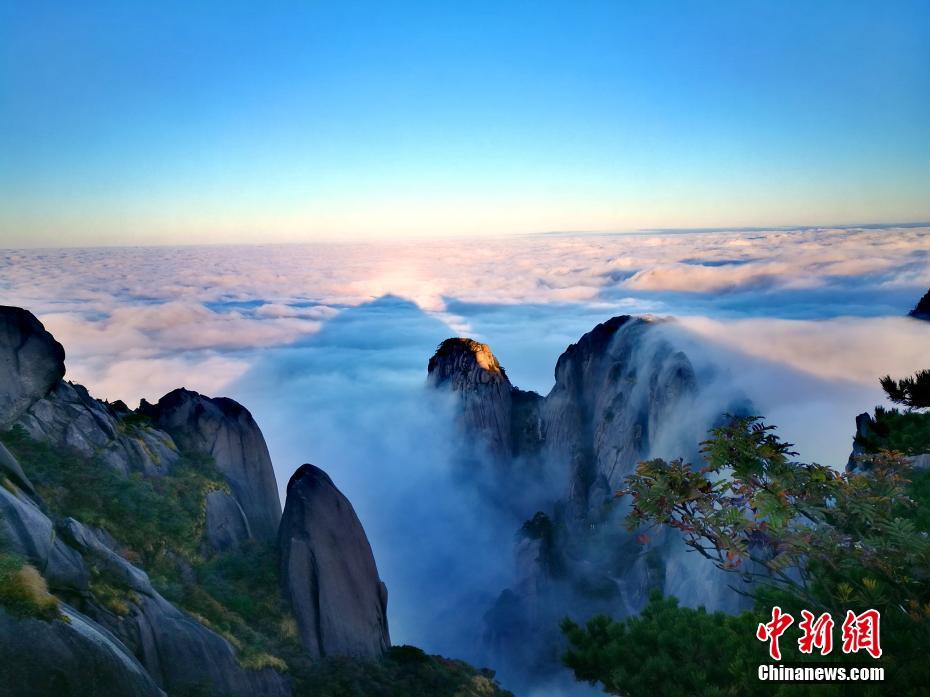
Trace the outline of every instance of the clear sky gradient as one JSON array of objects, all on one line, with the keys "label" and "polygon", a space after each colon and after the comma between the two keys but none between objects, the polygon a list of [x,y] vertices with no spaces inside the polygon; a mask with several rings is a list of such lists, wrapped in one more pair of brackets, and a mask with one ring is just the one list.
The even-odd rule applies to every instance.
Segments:
[{"label": "clear sky gradient", "polygon": [[560,230],[621,230],[658,227],[752,226],[930,220],[930,3],[924,1],[636,2],[254,2],[0,2],[0,246],[279,241],[499,234]]}]

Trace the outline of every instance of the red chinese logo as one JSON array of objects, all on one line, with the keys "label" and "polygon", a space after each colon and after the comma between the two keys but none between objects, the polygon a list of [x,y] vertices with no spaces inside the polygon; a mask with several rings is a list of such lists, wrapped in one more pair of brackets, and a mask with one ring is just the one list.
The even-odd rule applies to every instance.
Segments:
[{"label": "red chinese logo", "polygon": [[864,649],[874,658],[878,658],[883,654],[880,646],[879,633],[880,615],[878,611],[871,609],[857,615],[852,611],[848,611],[842,626],[843,643],[842,647],[843,653],[854,653]]},{"label": "red chinese logo", "polygon": [[780,607],[774,606],[772,612],[772,620],[768,623],[758,625],[756,636],[760,641],[770,641],[769,652],[773,660],[781,660],[781,655],[779,645],[779,638],[795,620],[790,614],[782,613]]},{"label": "red chinese logo", "polygon": [[[852,611],[847,611],[846,617],[842,625],[842,651],[847,654],[855,653],[864,650],[877,660],[882,654],[880,643],[880,614],[877,610],[871,609],[857,615]],[[830,613],[824,613],[817,617],[809,610],[801,610],[802,620],[797,624],[803,635],[798,640],[799,651],[804,654],[812,654],[814,649],[818,649],[821,655],[829,655],[833,649],[833,631],[835,624]],[[771,621],[759,624],[756,633],[757,640],[769,642],[769,654],[773,660],[781,661],[779,639],[794,622],[794,617],[775,606],[772,610]]]},{"label": "red chinese logo", "polygon": [[816,646],[820,651],[821,655],[826,655],[832,652],[833,640],[832,634],[834,625],[834,621],[829,613],[824,613],[815,620],[813,614],[807,610],[802,610],[802,620],[798,625],[804,634],[798,641],[800,653],[811,654]]}]

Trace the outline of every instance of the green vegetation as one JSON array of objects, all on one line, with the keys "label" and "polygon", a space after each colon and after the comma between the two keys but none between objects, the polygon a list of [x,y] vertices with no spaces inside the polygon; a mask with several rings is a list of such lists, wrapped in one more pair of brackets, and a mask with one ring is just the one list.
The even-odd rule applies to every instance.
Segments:
[{"label": "green vegetation", "polygon": [[[757,612],[730,618],[677,607],[674,601],[655,598],[642,616],[618,622],[598,617],[584,628],[567,621],[563,627],[572,646],[565,658],[579,679],[600,682],[614,694],[747,694],[759,689],[751,667],[768,661],[765,645],[754,638],[754,623],[767,620],[775,603],[799,619],[801,609],[831,613],[839,626],[847,610],[860,612],[873,607],[881,612],[882,658],[875,660],[863,655],[803,656],[796,651],[796,635],[785,635],[781,643],[785,661],[826,660],[885,666],[883,690],[899,694],[930,694],[925,653],[930,635],[930,474],[913,471],[901,453],[882,451],[869,457],[867,473],[839,473],[829,467],[792,461],[792,448],[756,417],[745,417],[713,430],[703,449],[705,464],[698,469],[681,461],[652,460],[640,464],[622,493],[634,499],[627,523],[632,531],[649,525],[677,529],[686,543],[716,566],[748,584]],[[775,694],[836,694],[837,685],[783,685]],[[727,657],[721,667],[709,663]],[[679,662],[687,669],[668,669]]]},{"label": "green vegetation", "polygon": [[46,620],[63,618],[59,610],[57,598],[49,593],[44,579],[34,567],[26,563],[17,555],[0,551],[0,606],[14,615]]},{"label": "green vegetation", "polygon": [[880,406],[875,409],[871,433],[864,437],[857,435],[856,442],[870,453],[877,453],[884,450],[896,451],[911,455],[930,452],[930,412],[902,412],[896,409],[886,409]]},{"label": "green vegetation", "polygon": [[881,386],[891,401],[912,409],[930,408],[930,370],[920,370],[913,376],[896,380],[887,375],[881,379]]},{"label": "green vegetation", "polygon": [[615,694],[679,696],[741,694],[751,694],[756,678],[754,670],[761,658],[752,643],[758,620],[750,612],[735,616],[719,612],[710,614],[703,609],[680,608],[676,598],[664,598],[655,593],[641,614],[624,621],[614,621],[605,616],[594,617],[583,627],[569,620],[562,621],[562,629],[571,645],[563,658],[579,680],[603,683],[605,691]]},{"label": "green vegetation", "polygon": [[329,658],[313,663],[295,692],[295,697],[512,697],[511,693],[497,686],[492,671],[477,671],[464,662],[428,655],[418,648],[407,646],[393,647],[383,659],[374,662],[348,658]]},{"label": "green vegetation", "polygon": [[[124,476],[97,459],[62,450],[33,439],[19,426],[0,434],[0,439],[17,459],[53,516],[68,516],[108,532],[121,544],[121,554],[147,571],[156,589],[171,601],[202,620],[204,624],[228,639],[237,649],[237,656],[244,667],[285,666],[278,652],[296,652],[295,634],[280,631],[292,621],[279,596],[276,550],[258,545],[207,560],[202,554],[206,494],[214,490],[228,491],[228,486],[209,458],[185,453],[164,477],[147,477],[137,472]],[[91,591],[99,603],[118,615],[127,615],[136,596],[113,579],[103,577],[91,563],[92,578]]]},{"label": "green vegetation", "polygon": [[86,524],[104,529],[127,547],[127,557],[140,561],[151,572],[157,571],[170,550],[192,559],[196,557],[204,521],[204,501],[207,492],[217,489],[228,490],[228,486],[207,457],[186,455],[172,467],[170,474],[160,477],[146,477],[138,472],[125,476],[95,458],[85,458],[75,452],[67,452],[31,438],[22,427],[18,426],[0,435],[0,439],[17,459],[52,514],[72,517]]}]

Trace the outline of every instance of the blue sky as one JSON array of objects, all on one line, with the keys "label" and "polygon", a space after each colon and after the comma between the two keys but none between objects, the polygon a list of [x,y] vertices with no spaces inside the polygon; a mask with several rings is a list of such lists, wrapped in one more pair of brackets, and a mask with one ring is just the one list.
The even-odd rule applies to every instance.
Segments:
[{"label": "blue sky", "polygon": [[270,3],[18,3],[2,0],[0,4],[0,246],[143,243],[283,241],[500,234],[543,231],[930,220],[930,4],[923,2],[750,2]]}]

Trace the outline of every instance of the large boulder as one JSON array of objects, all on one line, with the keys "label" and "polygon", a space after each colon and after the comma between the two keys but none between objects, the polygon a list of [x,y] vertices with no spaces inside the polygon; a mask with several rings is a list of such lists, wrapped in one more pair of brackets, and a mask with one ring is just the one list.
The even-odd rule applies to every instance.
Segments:
[{"label": "large boulder", "polygon": [[276,536],[281,515],[281,508],[273,467],[265,440],[257,424],[247,409],[233,400],[226,398],[210,398],[186,389],[177,389],[164,396],[154,406],[143,402],[139,412],[150,417],[154,426],[167,432],[182,450],[199,453],[212,457],[218,470],[228,481],[233,495],[245,514],[252,535],[258,540],[273,541]]},{"label": "large boulder", "polygon": [[0,608],[0,696],[5,697],[134,697],[166,697],[135,658],[107,631],[86,617],[62,604],[61,609],[68,621],[47,621],[13,616]]},{"label": "large boulder", "polygon": [[49,393],[61,380],[65,373],[64,360],[65,356],[64,349],[44,327],[40,321],[28,311],[16,307],[0,306],[0,429],[6,429],[31,405]]},{"label": "large boulder", "polygon": [[312,657],[345,656],[372,658],[381,656],[390,645],[386,613],[387,589],[379,577],[372,551],[364,530],[351,504],[323,471],[306,463],[295,472],[288,484],[286,502],[279,535],[283,593],[292,606],[297,621],[301,642]]}]

